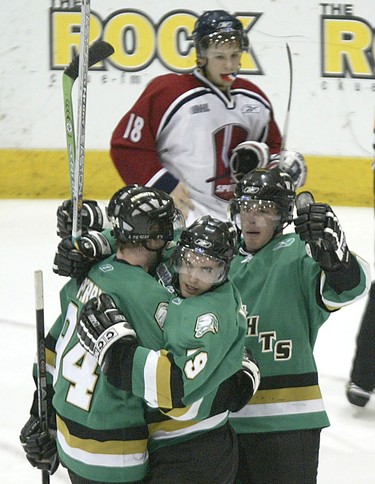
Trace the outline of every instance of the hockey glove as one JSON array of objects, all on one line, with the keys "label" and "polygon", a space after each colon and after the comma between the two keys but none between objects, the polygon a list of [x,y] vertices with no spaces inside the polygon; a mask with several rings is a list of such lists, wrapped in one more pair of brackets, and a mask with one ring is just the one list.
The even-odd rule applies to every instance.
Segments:
[{"label": "hockey glove", "polygon": [[259,387],[260,381],[260,371],[257,363],[249,350],[245,348],[242,364],[242,369],[237,372],[221,384],[218,392],[218,396],[215,400],[213,410],[214,414],[228,410],[232,412],[236,412],[240,410],[248,403]]},{"label": "hockey glove", "polygon": [[260,372],[259,367],[252,355],[251,351],[245,348],[242,364],[242,370],[238,371],[234,376],[236,379],[236,403],[230,410],[234,412],[238,411],[244,407],[256,392],[260,383]]},{"label": "hockey glove", "polygon": [[[98,202],[93,200],[84,200],[81,213],[82,217],[82,231],[87,232],[88,230],[101,231],[106,228],[111,228],[111,224],[108,218],[104,204]],[[62,238],[71,236],[72,232],[73,212],[73,204],[71,200],[66,200],[57,208],[57,235]]]},{"label": "hockey glove", "polygon": [[97,359],[100,366],[102,364],[106,353],[111,346],[117,341],[123,338],[131,345],[137,342],[135,332],[125,317],[119,310],[110,296],[104,293],[99,296],[100,301],[96,298],[92,298],[86,303],[82,309],[77,330],[79,341],[84,348]]},{"label": "hockey glove", "polygon": [[90,231],[75,242],[78,248],[75,247],[70,237],[63,238],[59,244],[55,256],[53,266],[53,272],[59,275],[75,278],[80,281],[84,279],[94,263],[107,257],[112,253],[111,247],[107,239],[99,232]]},{"label": "hockey glove", "polygon": [[305,160],[302,154],[298,152],[294,151],[285,151],[282,157],[280,153],[271,155],[270,160],[270,165],[266,168],[271,168],[278,167],[283,171],[289,174],[293,180],[295,189],[302,187],[305,184],[307,175],[307,168]]},{"label": "hockey glove", "polygon": [[56,435],[56,430],[41,431],[39,418],[33,415],[31,415],[29,419],[21,430],[20,436],[20,440],[28,460],[32,466],[44,471],[47,471],[51,475],[57,470],[59,463],[57,452],[55,439]]},{"label": "hockey glove", "polygon": [[244,175],[256,168],[263,168],[269,163],[269,150],[267,144],[254,141],[245,141],[236,146],[232,152],[229,162],[230,170],[232,178],[237,182],[242,179]]},{"label": "hockey glove", "polygon": [[328,204],[320,203],[312,203],[297,209],[297,217],[294,221],[295,227],[295,231],[306,244],[306,251],[309,256],[315,259],[323,270],[328,271],[332,271],[349,267],[350,254],[346,242],[345,235],[334,212]]}]

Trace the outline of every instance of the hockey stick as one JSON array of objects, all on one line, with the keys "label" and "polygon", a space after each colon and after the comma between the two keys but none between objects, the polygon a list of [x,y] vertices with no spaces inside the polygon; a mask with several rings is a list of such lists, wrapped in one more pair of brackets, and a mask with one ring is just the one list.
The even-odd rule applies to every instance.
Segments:
[{"label": "hockey stick", "polygon": [[[373,176],[373,201],[374,217],[375,219],[375,116],[374,116],[373,135],[373,147],[374,159],[372,164]],[[374,238],[374,253],[375,251],[375,236]]]},{"label": "hockey stick", "polygon": [[[44,308],[43,285],[43,272],[40,270],[34,272],[35,299],[36,321],[37,351],[37,384],[38,406],[38,412],[41,432],[48,431],[48,418],[47,395],[47,382],[46,359],[45,348],[44,325]],[[42,470],[42,484],[48,484],[50,480],[48,471]]]},{"label": "hockey stick", "polygon": [[82,229],[81,213],[83,202],[83,183],[84,167],[85,145],[85,129],[86,111],[87,89],[89,41],[90,21],[90,0],[82,0],[81,13],[80,45],[79,66],[78,111],[78,116],[77,139],[76,154],[73,177],[73,200],[72,240],[73,242],[81,237]]},{"label": "hockey stick", "polygon": [[[71,198],[73,198],[73,187],[75,156],[76,147],[75,144],[74,121],[73,110],[72,91],[74,82],[78,78],[79,70],[79,55],[75,55],[69,65],[64,69],[62,82],[63,84],[64,108],[65,118],[66,138],[69,164],[69,169],[71,193]],[[90,67],[110,56],[114,51],[113,47],[108,43],[99,39],[89,47],[88,60],[88,66]]]},{"label": "hockey stick", "polygon": [[285,155],[287,138],[289,126],[290,113],[292,96],[293,80],[293,69],[292,58],[290,48],[288,44],[286,44],[287,53],[288,57],[289,73],[289,91],[287,109],[284,125],[281,144],[280,149],[280,164],[283,160]]}]

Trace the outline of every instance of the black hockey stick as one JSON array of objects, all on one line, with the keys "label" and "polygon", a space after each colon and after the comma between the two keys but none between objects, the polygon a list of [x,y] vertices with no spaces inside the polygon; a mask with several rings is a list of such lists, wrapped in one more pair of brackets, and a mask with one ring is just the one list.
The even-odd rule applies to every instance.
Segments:
[{"label": "black hockey stick", "polygon": [[[79,74],[79,60],[80,56],[76,55],[65,69],[63,73],[63,87],[64,107],[65,119],[66,137],[69,166],[71,197],[73,199],[76,152],[74,122],[72,93],[73,85]],[[102,40],[98,40],[91,45],[88,50],[88,68],[109,57],[115,51],[109,43]]]},{"label": "black hockey stick", "polygon": [[[38,406],[38,412],[41,432],[48,431],[48,418],[47,395],[47,382],[46,359],[45,347],[44,326],[44,308],[43,285],[43,272],[40,270],[34,272],[35,299],[36,321],[37,351],[37,384]],[[48,484],[50,480],[48,471],[42,470],[42,484]]]}]

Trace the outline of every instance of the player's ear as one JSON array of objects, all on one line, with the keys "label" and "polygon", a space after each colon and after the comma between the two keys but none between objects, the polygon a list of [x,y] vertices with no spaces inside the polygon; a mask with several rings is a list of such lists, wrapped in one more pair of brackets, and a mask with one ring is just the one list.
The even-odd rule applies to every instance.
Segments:
[{"label": "player's ear", "polygon": [[202,68],[206,66],[207,62],[207,58],[205,57],[197,57],[196,62],[196,64],[198,68]]}]

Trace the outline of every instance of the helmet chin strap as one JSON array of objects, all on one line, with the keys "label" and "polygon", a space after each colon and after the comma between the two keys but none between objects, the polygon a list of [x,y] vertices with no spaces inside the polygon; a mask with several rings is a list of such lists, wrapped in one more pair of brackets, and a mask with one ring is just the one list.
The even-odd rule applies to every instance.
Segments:
[{"label": "helmet chin strap", "polygon": [[158,248],[151,248],[147,246],[147,242],[152,239],[148,239],[141,242],[141,245],[147,250],[151,252],[156,252],[156,253],[160,252],[161,253],[164,249],[166,247],[167,243],[168,242],[164,241],[164,245],[162,247]]}]

